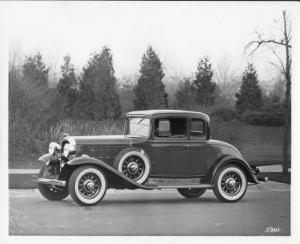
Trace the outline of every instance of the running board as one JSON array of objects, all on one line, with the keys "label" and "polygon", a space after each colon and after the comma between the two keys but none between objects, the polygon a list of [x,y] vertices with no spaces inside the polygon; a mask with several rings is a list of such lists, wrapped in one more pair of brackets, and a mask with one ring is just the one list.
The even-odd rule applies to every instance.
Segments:
[{"label": "running board", "polygon": [[145,184],[146,186],[151,187],[158,189],[168,189],[187,188],[213,188],[213,185],[209,184],[201,184],[201,178],[159,178],[151,177],[153,178],[149,178],[148,180]]},{"label": "running board", "polygon": [[151,177],[153,178],[149,178],[145,185],[161,186],[165,186],[182,185],[200,185],[201,183],[201,178],[159,178]]},{"label": "running board", "polygon": [[154,186],[160,189],[170,189],[175,188],[173,189],[182,188],[211,188],[209,189],[213,188],[213,186],[209,184],[201,184],[195,185],[197,184],[194,184],[190,185],[162,185]]}]

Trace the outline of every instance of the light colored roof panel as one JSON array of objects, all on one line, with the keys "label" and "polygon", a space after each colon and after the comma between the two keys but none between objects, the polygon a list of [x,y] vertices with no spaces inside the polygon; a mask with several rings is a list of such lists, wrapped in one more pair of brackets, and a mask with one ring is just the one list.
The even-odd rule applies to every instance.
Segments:
[{"label": "light colored roof panel", "polygon": [[175,115],[182,116],[193,117],[197,117],[205,119],[209,121],[209,117],[207,114],[200,112],[195,111],[179,110],[159,109],[161,110],[146,110],[134,111],[127,113],[127,116],[149,116],[164,115],[168,115],[177,116]]}]

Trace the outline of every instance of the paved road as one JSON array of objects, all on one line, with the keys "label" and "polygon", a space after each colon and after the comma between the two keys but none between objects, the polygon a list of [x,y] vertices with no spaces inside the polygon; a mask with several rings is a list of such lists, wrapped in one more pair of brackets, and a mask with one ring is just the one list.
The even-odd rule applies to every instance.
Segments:
[{"label": "paved road", "polygon": [[[9,226],[10,235],[290,235],[290,196],[289,185],[272,182],[267,182],[261,190],[254,186],[249,187],[246,195],[242,201],[230,204],[218,202],[211,191],[206,192],[201,198],[189,200],[182,198],[175,190],[155,191],[118,191],[110,190],[101,204],[91,207],[81,207],[75,204],[70,197],[60,202],[51,202],[44,199],[37,190],[9,190],[10,215]],[[279,231],[270,233],[265,232],[267,227],[279,227]]]}]

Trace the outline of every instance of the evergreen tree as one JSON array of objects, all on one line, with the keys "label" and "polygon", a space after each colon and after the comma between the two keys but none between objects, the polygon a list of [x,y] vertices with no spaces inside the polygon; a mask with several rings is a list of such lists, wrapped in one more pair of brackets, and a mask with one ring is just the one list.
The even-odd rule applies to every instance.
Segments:
[{"label": "evergreen tree", "polygon": [[257,73],[253,65],[254,64],[248,64],[247,68],[246,69],[243,74],[241,87],[238,93],[236,93],[236,97],[237,99],[236,104],[236,108],[239,113],[244,113],[242,112],[248,111],[255,110],[259,108],[263,105],[262,93],[258,83],[259,83],[257,76]]},{"label": "evergreen tree", "polygon": [[182,81],[180,82],[175,94],[176,103],[176,107],[183,109],[190,109],[193,104],[194,104],[195,100],[195,91],[189,78],[185,78],[184,81]]},{"label": "evergreen tree", "polygon": [[116,88],[116,79],[114,75],[112,56],[109,48],[103,47],[101,53],[97,53],[93,54],[88,63],[88,67],[84,68],[81,82],[80,91],[81,89],[80,97],[80,101],[81,113],[86,117],[98,120],[103,119],[110,119],[119,117],[121,113],[121,108],[118,94]]},{"label": "evergreen tree", "polygon": [[49,68],[46,68],[46,65],[43,63],[42,56],[39,52],[34,56],[31,56],[26,58],[23,67],[23,76],[28,83],[35,86],[39,88],[44,88],[48,86],[48,76]]},{"label": "evergreen tree", "polygon": [[70,61],[71,60],[70,56],[65,56],[64,59],[64,63],[61,67],[61,77],[57,86],[57,90],[60,97],[64,98],[64,108],[68,115],[72,115],[72,109],[76,100],[76,96],[77,92],[76,88],[77,84],[77,80],[75,75],[74,68]]},{"label": "evergreen tree", "polygon": [[151,46],[150,46],[145,53],[142,58],[141,66],[140,71],[141,74],[136,85],[134,89],[135,96],[134,103],[136,109],[153,109],[166,108],[168,105],[167,93],[165,91],[165,87],[162,81],[163,77],[164,77],[164,73],[162,69],[162,65],[157,55]]},{"label": "evergreen tree", "polygon": [[203,59],[201,59],[198,65],[195,80],[193,81],[193,85],[196,91],[197,95],[197,100],[199,105],[206,107],[210,106],[214,104],[215,95],[216,83],[212,81],[213,73],[212,69],[212,65],[207,57]]},{"label": "evergreen tree", "polygon": [[164,94],[165,108],[168,108],[169,107],[168,94],[166,91]]}]

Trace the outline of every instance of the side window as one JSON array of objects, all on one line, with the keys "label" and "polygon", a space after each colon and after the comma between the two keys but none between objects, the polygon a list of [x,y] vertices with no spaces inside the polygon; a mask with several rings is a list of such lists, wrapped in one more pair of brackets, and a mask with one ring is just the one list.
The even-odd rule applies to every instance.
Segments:
[{"label": "side window", "polygon": [[204,138],[205,136],[205,126],[204,122],[200,119],[192,119],[191,122],[191,134],[190,132],[191,139],[197,139]]},{"label": "side window", "polygon": [[156,119],[155,122],[154,136],[160,138],[186,138],[187,136],[187,123],[185,118],[164,118],[162,119]]}]

